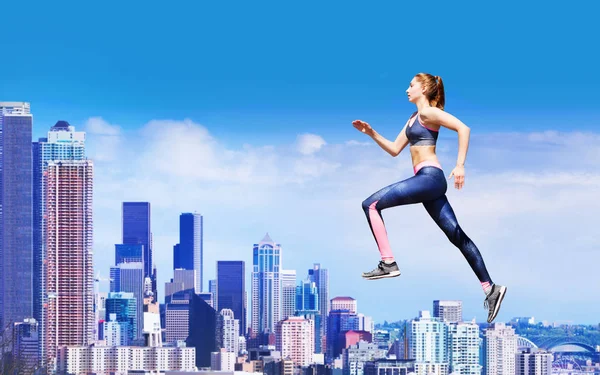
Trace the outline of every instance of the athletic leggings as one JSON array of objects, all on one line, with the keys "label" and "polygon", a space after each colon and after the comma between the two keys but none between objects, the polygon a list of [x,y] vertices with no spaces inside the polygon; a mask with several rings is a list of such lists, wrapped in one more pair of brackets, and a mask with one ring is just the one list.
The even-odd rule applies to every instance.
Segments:
[{"label": "athletic leggings", "polygon": [[428,165],[415,170],[415,175],[405,180],[390,185],[378,191],[363,201],[362,205],[372,232],[374,236],[383,260],[392,259],[393,255],[389,243],[381,212],[384,209],[397,206],[418,203],[422,203],[429,214],[453,244],[460,250],[482,284],[486,282],[492,283],[483,259],[478,249],[471,239],[467,236],[458,223],[452,208],[446,197],[447,183],[443,170],[439,167]]}]

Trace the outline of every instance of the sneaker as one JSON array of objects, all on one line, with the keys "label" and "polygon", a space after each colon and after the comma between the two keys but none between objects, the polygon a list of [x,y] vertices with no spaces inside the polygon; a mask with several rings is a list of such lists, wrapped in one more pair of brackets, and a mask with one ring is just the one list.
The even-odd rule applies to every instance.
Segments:
[{"label": "sneaker", "polygon": [[396,262],[389,264],[382,260],[375,269],[369,272],[362,273],[362,277],[366,279],[378,279],[383,278],[396,277],[400,275],[400,272]]},{"label": "sneaker", "polygon": [[492,322],[496,317],[500,309],[501,303],[505,295],[507,288],[504,286],[493,284],[491,290],[487,296],[484,302],[484,307],[489,309],[488,318],[488,323],[492,323]]}]

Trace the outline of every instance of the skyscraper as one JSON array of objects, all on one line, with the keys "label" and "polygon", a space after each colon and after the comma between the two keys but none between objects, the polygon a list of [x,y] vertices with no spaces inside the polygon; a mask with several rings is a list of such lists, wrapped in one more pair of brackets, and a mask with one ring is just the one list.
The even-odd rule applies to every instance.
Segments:
[{"label": "skyscraper", "polygon": [[[66,121],[59,121],[50,128],[46,138],[39,138],[38,142],[33,142],[33,277],[34,288],[33,299],[33,306],[34,318],[38,321],[40,332],[45,332],[45,317],[44,306],[47,302],[46,289],[46,268],[43,263],[47,259],[46,244],[46,230],[47,226],[46,213],[46,189],[44,176],[47,172],[47,162],[52,161],[85,160],[85,144],[86,132],[78,131]],[[45,335],[39,335],[40,357],[45,359]]]},{"label": "skyscraper", "polygon": [[309,279],[301,281],[296,287],[296,292],[295,315],[300,316],[313,321],[313,325],[314,331],[313,336],[315,340],[314,345],[315,353],[322,353],[323,338],[320,334],[320,329],[323,325],[322,321],[327,318],[321,316],[320,311],[318,290],[315,283]]},{"label": "skyscraper", "polygon": [[201,293],[203,286],[203,218],[200,214],[194,213],[182,213],[180,216],[180,242],[174,248],[174,269],[194,270],[196,273],[196,278],[195,293]]},{"label": "skyscraper", "polygon": [[[314,282],[317,288],[319,299],[319,305],[321,321],[318,327],[319,337],[323,338],[324,343],[325,338],[328,331],[327,328],[328,320],[327,318],[330,311],[329,294],[329,283],[328,270],[320,267],[322,266],[318,263],[314,263],[313,268],[308,270],[308,276],[310,281]],[[317,345],[315,349],[317,353],[321,353],[325,347],[325,345]]]},{"label": "skyscraper", "polygon": [[[151,225],[151,206],[149,202],[122,202],[122,243],[126,245],[135,245],[140,244],[144,246],[144,277],[149,277],[153,279],[153,255]],[[155,300],[157,297],[157,291],[153,290]]]},{"label": "skyscraper", "polygon": [[286,319],[295,315],[296,307],[296,270],[282,270],[281,275],[281,287],[282,291],[281,302],[282,307],[281,320]]},{"label": "skyscraper", "polygon": [[46,178],[47,226],[47,271],[46,290],[48,297],[48,306],[45,313],[46,327],[45,331],[46,339],[45,348],[46,358],[50,364],[55,357],[59,345],[87,345],[93,338],[94,312],[92,247],[93,227],[92,203],[93,189],[93,163],[89,160],[68,161],[48,162]]},{"label": "skyscraper", "polygon": [[309,313],[307,312],[315,313],[313,312],[319,313],[320,311],[318,289],[314,283],[308,279],[300,282],[296,289],[296,311],[300,314]]},{"label": "skyscraper", "polygon": [[314,322],[301,317],[297,317],[293,316],[281,321],[276,324],[276,350],[281,351],[281,358],[290,358],[296,366],[306,367],[313,363],[314,347]]},{"label": "skyscraper", "polygon": [[32,117],[29,103],[21,102],[0,102],[0,329],[31,317],[33,313],[33,291],[32,280],[33,276],[32,225],[32,155],[31,150],[32,128]]},{"label": "skyscraper", "polygon": [[143,245],[133,245],[115,244],[115,265],[122,263],[126,263],[139,262],[144,263],[144,252]]},{"label": "skyscraper", "polygon": [[254,333],[275,333],[276,324],[280,321],[281,311],[281,287],[280,289],[281,277],[280,273],[281,265],[281,245],[274,242],[267,233],[263,239],[258,244],[254,244],[253,251],[252,294],[252,329]]},{"label": "skyscraper", "polygon": [[193,270],[175,269],[174,272],[174,276],[170,282],[165,283],[165,303],[170,303],[173,298],[174,294],[184,291],[190,291],[194,292],[195,287],[196,283],[196,275]]},{"label": "skyscraper", "polygon": [[144,298],[144,289],[143,262],[132,262],[130,263],[120,263],[110,269],[111,287],[111,292],[119,292],[132,293],[136,301],[136,309],[137,313],[136,318],[136,329],[134,333],[133,339],[142,339]]},{"label": "skyscraper", "polygon": [[419,375],[427,375],[432,373],[438,375],[447,375],[449,369],[447,344],[448,336],[448,329],[446,324],[438,319],[431,316],[429,311],[421,311],[418,319],[413,320],[409,327],[410,347],[411,359],[415,359],[415,373]]},{"label": "skyscraper", "polygon": [[213,295],[216,301],[215,305],[219,311],[226,309],[232,310],[235,319],[238,319],[240,323],[240,334],[246,334],[246,311],[247,309],[245,301],[245,261],[217,261],[216,299]]},{"label": "skyscraper", "polygon": [[226,349],[225,350],[230,353],[234,353],[237,357],[239,350],[239,339],[240,335],[239,320],[235,319],[233,311],[230,309],[222,309],[219,314],[220,316],[219,321],[219,325],[218,329],[221,343],[221,347]]},{"label": "skyscraper", "polygon": [[433,305],[433,316],[440,319],[441,321],[449,323],[455,323],[462,322],[462,301],[458,300],[434,300]]},{"label": "skyscraper", "polygon": [[137,302],[133,293],[121,292],[110,292],[106,300],[105,321],[111,321],[110,315],[115,314],[115,321],[119,323],[121,332],[126,338],[124,341],[129,345],[134,340],[139,329],[138,326],[138,321]]},{"label": "skyscraper", "polygon": [[352,313],[357,314],[357,302],[354,298],[346,296],[340,296],[334,298],[330,300],[331,305],[330,307],[330,311],[337,310],[348,310]]},{"label": "skyscraper", "polygon": [[448,324],[448,332],[449,334],[448,347],[450,367],[449,371],[454,374],[467,375],[481,375],[481,371],[482,367],[479,360],[480,348],[479,326],[474,322],[468,323],[452,323]]},{"label": "skyscraper", "polygon": [[535,348],[527,348],[518,352],[516,356],[516,375],[551,375],[553,371],[552,363],[553,365],[554,356],[552,352],[542,350]]},{"label": "skyscraper", "polygon": [[489,328],[485,330],[485,334],[483,351],[485,355],[484,368],[482,372],[483,375],[511,375],[516,373],[515,363],[517,351],[517,336],[513,327],[507,326],[503,323],[493,323]]},{"label": "skyscraper", "polygon": [[359,322],[356,314],[347,309],[332,310],[327,318],[329,321],[327,327],[328,327],[328,331],[326,335],[326,360],[329,364],[342,353],[342,338],[340,334],[352,330],[358,330]]}]

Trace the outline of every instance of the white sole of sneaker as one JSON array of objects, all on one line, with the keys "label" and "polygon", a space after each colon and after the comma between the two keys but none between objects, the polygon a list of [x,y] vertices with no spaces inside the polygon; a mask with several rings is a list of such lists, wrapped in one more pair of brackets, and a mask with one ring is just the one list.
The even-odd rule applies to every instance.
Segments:
[{"label": "white sole of sneaker", "polygon": [[385,275],[368,277],[362,276],[364,279],[369,280],[379,279],[384,278],[388,278],[400,276],[400,271],[393,271]]},{"label": "white sole of sneaker", "polygon": [[493,314],[491,318],[488,322],[491,323],[496,317],[500,308],[500,306],[506,293],[508,287],[502,286],[500,290],[500,294],[497,302],[495,306]]}]

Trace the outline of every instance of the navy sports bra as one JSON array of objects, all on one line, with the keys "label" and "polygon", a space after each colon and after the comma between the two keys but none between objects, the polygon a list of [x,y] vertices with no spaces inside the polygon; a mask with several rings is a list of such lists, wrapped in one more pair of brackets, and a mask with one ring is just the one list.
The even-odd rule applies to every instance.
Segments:
[{"label": "navy sports bra", "polygon": [[409,141],[411,146],[413,145],[417,146],[436,145],[437,140],[439,132],[428,128],[423,125],[419,120],[419,115],[417,114],[416,118],[412,125],[407,125],[406,130],[406,135]]}]

